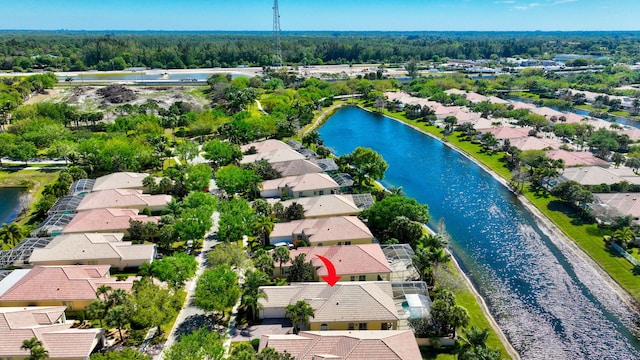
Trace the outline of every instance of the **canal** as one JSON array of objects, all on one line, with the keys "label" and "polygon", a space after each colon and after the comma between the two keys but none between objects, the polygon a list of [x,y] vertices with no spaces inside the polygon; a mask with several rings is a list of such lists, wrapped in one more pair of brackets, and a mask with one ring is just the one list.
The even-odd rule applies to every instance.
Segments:
[{"label": "canal", "polygon": [[632,332],[637,316],[613,291],[607,282],[580,257],[570,256],[560,240],[549,236],[536,220],[519,202],[508,189],[477,165],[441,142],[389,118],[367,112],[355,107],[339,109],[319,130],[326,145],[339,155],[351,152],[358,146],[369,147],[381,154],[389,165],[382,185],[389,186],[401,186],[406,194],[429,206],[431,227],[442,218],[451,237],[450,248],[487,302],[497,322],[524,359],[640,359],[640,344]]}]

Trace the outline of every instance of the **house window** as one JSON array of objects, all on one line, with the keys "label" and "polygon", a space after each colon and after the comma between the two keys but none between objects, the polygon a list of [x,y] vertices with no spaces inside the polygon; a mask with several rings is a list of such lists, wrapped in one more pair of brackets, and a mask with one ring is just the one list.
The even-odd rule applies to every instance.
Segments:
[{"label": "house window", "polygon": [[351,241],[345,241],[345,245],[351,245]]},{"label": "house window", "polygon": [[348,326],[348,330],[354,330],[355,326],[354,327],[354,323],[349,323]]},{"label": "house window", "polygon": [[324,195],[324,190],[320,190],[319,193],[320,196]]},{"label": "house window", "polygon": [[367,323],[359,323],[358,326],[359,330],[367,330]]},{"label": "house window", "polygon": [[318,243],[317,246],[323,246],[323,243]]},{"label": "house window", "polygon": [[338,246],[342,245],[342,242],[338,242],[337,245],[340,245]]},{"label": "house window", "polygon": [[350,281],[355,281],[355,276],[350,276]]},{"label": "house window", "polygon": [[362,281],[366,281],[366,275],[359,275],[359,279],[357,280]]},{"label": "house window", "polygon": [[322,325],[321,323],[320,329],[321,331],[325,331],[329,330],[329,328],[328,324],[324,323]]},{"label": "house window", "polygon": [[298,197],[303,197],[303,193],[301,192],[299,192]]}]

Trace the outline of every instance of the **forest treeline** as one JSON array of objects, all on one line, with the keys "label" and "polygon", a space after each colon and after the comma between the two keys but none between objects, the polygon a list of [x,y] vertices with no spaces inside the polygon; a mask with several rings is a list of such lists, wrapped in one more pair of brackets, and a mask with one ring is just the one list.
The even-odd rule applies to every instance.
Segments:
[{"label": "forest treeline", "polygon": [[[288,65],[306,65],[364,63],[402,64],[410,60],[439,62],[444,59],[493,59],[509,57],[534,58],[552,58],[557,54],[578,54],[609,58],[614,62],[631,63],[640,61],[640,32],[410,32],[406,33],[380,32],[284,32],[281,40],[284,62]],[[96,70],[121,70],[129,67],[170,68],[231,67],[242,66],[268,66],[272,64],[273,40],[271,32],[121,32],[43,31],[0,31],[0,70],[26,71],[43,69],[63,71]]]}]

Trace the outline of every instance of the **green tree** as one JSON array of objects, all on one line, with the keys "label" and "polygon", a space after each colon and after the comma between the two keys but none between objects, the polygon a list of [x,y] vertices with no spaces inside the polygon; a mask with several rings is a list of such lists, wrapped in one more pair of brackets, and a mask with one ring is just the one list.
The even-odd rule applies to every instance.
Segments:
[{"label": "green tree", "polygon": [[197,144],[190,141],[184,141],[175,146],[174,151],[180,158],[183,162],[187,163],[197,157],[200,151]]},{"label": "green tree", "polygon": [[244,169],[235,165],[229,165],[221,168],[216,171],[215,176],[216,183],[220,189],[224,190],[227,194],[231,195],[238,194],[243,196],[247,196],[251,198],[255,197],[258,192],[258,185],[262,179],[253,171]]},{"label": "green tree", "polygon": [[24,141],[19,141],[12,147],[11,151],[10,156],[20,161],[23,161],[27,166],[29,160],[35,158],[38,150],[34,144],[30,142]]},{"label": "green tree", "polygon": [[182,306],[181,299],[175,291],[160,287],[147,278],[147,279],[140,280],[135,283],[129,305],[130,318],[133,323],[145,327],[158,327],[158,335],[162,330],[161,326],[166,324],[172,320]]},{"label": "green tree", "polygon": [[393,238],[397,239],[400,243],[404,243],[413,244],[421,238],[423,234],[423,224],[418,222],[413,221],[404,216],[397,216],[390,224],[388,230],[389,238]]},{"label": "green tree", "polygon": [[185,186],[188,191],[202,191],[209,188],[211,179],[213,174],[211,168],[206,164],[196,164],[198,165],[189,166],[186,171]]},{"label": "green tree", "polygon": [[239,146],[236,144],[219,140],[210,140],[203,145],[202,149],[205,153],[204,158],[210,161],[211,165],[215,169],[232,164],[237,164],[242,157],[243,156]]},{"label": "green tree", "polygon": [[123,342],[125,340],[123,336],[122,330],[131,319],[131,315],[126,306],[119,305],[109,308],[106,314],[105,318],[107,325],[116,327]]},{"label": "green tree", "polygon": [[238,281],[237,274],[227,265],[222,265],[205,271],[199,279],[196,287],[194,304],[199,308],[207,312],[214,311],[220,311],[224,317],[226,311],[234,306],[240,295],[240,289],[238,285]]},{"label": "green tree", "polygon": [[225,351],[223,343],[224,339],[220,335],[205,328],[201,328],[189,334],[181,336],[179,341],[170,347],[164,354],[164,358],[168,360],[181,360],[185,359],[202,360],[220,360],[224,358]]},{"label": "green tree", "polygon": [[212,210],[201,207],[194,209],[184,209],[180,218],[176,220],[173,226],[175,231],[179,238],[185,241],[192,240],[198,240],[203,239],[206,232],[210,229],[213,224],[211,218]]},{"label": "green tree", "polygon": [[106,317],[107,306],[106,302],[99,300],[93,300],[87,308],[87,315],[92,319],[98,319],[100,323],[100,327],[103,328],[103,322],[105,315]]},{"label": "green tree", "polygon": [[313,308],[307,302],[303,300],[299,300],[294,304],[287,305],[285,309],[285,313],[286,317],[290,319],[294,326],[294,334],[298,334],[301,328],[309,325],[309,319],[315,317],[315,313]]},{"label": "green tree", "polygon": [[417,75],[419,74],[418,69],[418,64],[416,60],[415,59],[411,59],[405,66],[405,70],[407,71],[407,75],[412,79],[414,79],[419,76]]},{"label": "green tree", "polygon": [[272,256],[274,261],[278,261],[279,265],[279,273],[281,277],[282,275],[282,265],[287,262],[291,260],[290,256],[290,252],[288,248],[285,246],[279,246],[274,249]]},{"label": "green tree", "polygon": [[43,347],[43,343],[35,337],[31,338],[23,341],[23,344],[21,345],[21,349],[28,350],[30,354],[26,359],[31,360],[43,360],[48,358],[49,352]]},{"label": "green tree", "polygon": [[304,213],[304,206],[296,202],[293,202],[293,203],[284,209],[284,218],[287,222],[288,221],[300,220],[305,218]]},{"label": "green tree", "polygon": [[303,253],[296,256],[292,261],[291,267],[289,269],[289,273],[287,276],[287,282],[300,282],[313,281],[314,268],[311,262],[306,262],[306,254]]},{"label": "green tree", "polygon": [[371,180],[379,180],[383,178],[384,174],[388,167],[388,165],[381,155],[369,148],[357,147],[352,153],[342,156],[340,160],[352,165],[355,171],[354,178],[361,186],[371,186]]},{"label": "green tree", "polygon": [[274,261],[268,252],[263,249],[258,249],[254,255],[253,260],[255,268],[263,272],[269,276],[273,276],[274,265]]},{"label": "green tree", "polygon": [[15,247],[24,237],[24,231],[22,227],[18,224],[13,222],[9,224],[4,223],[0,229],[0,241],[1,241],[11,247]]},{"label": "green tree", "polygon": [[257,216],[254,222],[254,229],[255,233],[261,240],[261,245],[265,245],[269,244],[269,234],[273,231],[274,227],[274,223],[271,217],[263,216]]},{"label": "green tree", "polygon": [[181,287],[184,283],[186,281],[195,275],[197,268],[197,262],[193,256],[183,253],[175,253],[174,255],[165,257],[160,260],[156,260],[151,264],[152,274],[161,281],[166,281],[173,287]]},{"label": "green tree", "polygon": [[230,243],[222,242],[224,243],[219,243],[207,253],[207,263],[208,267],[213,268],[217,267],[220,265],[226,265],[233,267],[240,268],[244,266],[247,260],[247,255],[245,249],[236,242],[228,242]]},{"label": "green tree", "polygon": [[458,359],[463,360],[475,360],[479,359],[486,360],[500,360],[501,358],[499,351],[487,347],[486,343],[489,333],[488,329],[481,330],[473,326],[469,329],[463,330],[463,335],[459,337],[458,348]]},{"label": "green tree", "polygon": [[90,355],[90,360],[151,360],[150,356],[142,353],[134,349],[129,348],[125,348],[118,351],[115,350],[102,353],[97,352]]},{"label": "green tree", "polygon": [[429,215],[427,206],[419,203],[414,199],[401,196],[389,196],[377,202],[370,208],[362,212],[362,215],[368,220],[367,224],[375,236],[382,241],[389,240],[389,228],[392,222],[399,216],[403,216],[412,221],[423,224],[428,221]]}]

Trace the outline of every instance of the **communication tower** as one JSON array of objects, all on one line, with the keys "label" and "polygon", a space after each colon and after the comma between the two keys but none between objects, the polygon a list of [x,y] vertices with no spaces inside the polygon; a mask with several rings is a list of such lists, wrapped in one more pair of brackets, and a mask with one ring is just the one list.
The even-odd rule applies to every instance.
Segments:
[{"label": "communication tower", "polygon": [[280,35],[281,35],[280,20],[279,9],[278,4],[278,0],[274,0],[273,11],[273,44],[274,48],[273,61],[273,66],[280,66],[283,64]]}]

